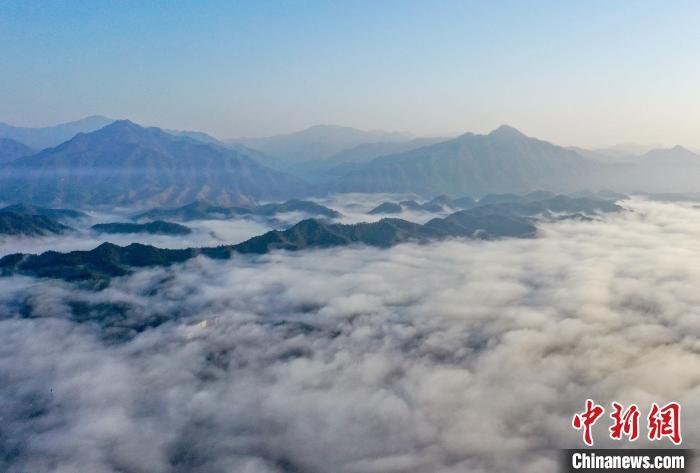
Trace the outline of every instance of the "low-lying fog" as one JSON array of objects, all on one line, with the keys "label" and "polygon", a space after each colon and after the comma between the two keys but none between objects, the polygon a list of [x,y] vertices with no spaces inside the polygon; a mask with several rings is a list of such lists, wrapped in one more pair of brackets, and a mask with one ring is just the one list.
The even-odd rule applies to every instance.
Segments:
[{"label": "low-lying fog", "polygon": [[139,233],[111,234],[101,233],[90,230],[89,226],[99,223],[120,222],[129,222],[128,218],[116,216],[108,216],[93,212],[87,225],[68,222],[77,231],[59,235],[50,235],[38,237],[20,236],[0,236],[0,257],[14,253],[40,253],[50,250],[63,251],[90,250],[105,242],[109,242],[123,246],[135,242],[152,245],[163,248],[181,248],[211,246],[240,242],[273,229],[263,221],[246,219],[218,220],[202,220],[182,223],[192,229],[192,233],[185,235],[166,235]]},{"label": "low-lying fog", "polygon": [[[192,233],[185,235],[154,235],[143,233],[133,234],[100,234],[88,228],[98,223],[129,222],[136,211],[125,208],[115,212],[87,211],[91,219],[81,222],[66,222],[77,232],[39,237],[15,236],[0,235],[0,257],[14,253],[39,253],[50,250],[60,251],[87,250],[94,248],[105,242],[109,242],[123,246],[135,242],[152,245],[163,248],[180,248],[214,246],[239,243],[273,229],[284,229],[310,216],[300,212],[279,213],[273,219],[257,218],[234,218],[223,220],[199,220],[183,222],[176,220],[170,220],[185,225],[192,229]],[[315,200],[319,203],[342,213],[341,217],[333,220],[340,223],[354,223],[375,221],[388,216],[397,217],[423,224],[434,217],[448,215],[449,211],[434,213],[419,211],[405,211],[399,215],[371,215],[367,213],[383,201],[397,202],[414,196],[383,194],[349,194],[332,196],[328,198]]]},{"label": "low-lying fog", "polygon": [[397,203],[406,200],[415,200],[421,203],[427,200],[411,194],[371,194],[350,193],[346,194],[335,194],[327,198],[321,199],[314,199],[317,203],[334,209],[344,214],[338,221],[342,223],[346,223],[350,224],[362,222],[370,222],[379,220],[386,217],[399,218],[410,221],[423,224],[435,217],[443,217],[453,212],[447,209],[442,212],[433,212],[405,209],[401,214],[369,214],[367,213],[383,202],[393,202]]},{"label": "low-lying fog", "polygon": [[[62,282],[16,277],[0,279],[0,470],[12,472],[362,472],[556,472],[557,448],[581,446],[581,434],[570,427],[571,418],[589,397],[602,404],[638,402],[645,416],[649,402],[680,401],[683,407],[683,443],[697,446],[700,434],[700,210],[691,206],[631,200],[623,204],[631,210],[591,222],[569,221],[541,224],[538,239],[487,241],[448,241],[425,245],[403,244],[390,249],[353,248],[235,257],[229,261],[196,260],[168,269],[145,270],[114,281],[106,291],[90,292]],[[73,314],[77,303],[99,307],[109,317],[111,305],[123,308],[106,329],[97,322],[83,322]],[[141,333],[116,334],[133,319],[160,321]],[[596,446],[607,446],[607,419],[595,426]],[[338,210],[353,218],[348,204]]]}]

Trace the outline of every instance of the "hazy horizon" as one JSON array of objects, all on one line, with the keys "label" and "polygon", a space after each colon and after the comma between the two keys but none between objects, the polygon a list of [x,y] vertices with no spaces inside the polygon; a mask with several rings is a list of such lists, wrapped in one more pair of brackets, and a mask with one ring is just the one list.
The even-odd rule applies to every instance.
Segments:
[{"label": "hazy horizon", "polygon": [[[329,127],[348,128],[368,132],[403,133],[407,135],[408,139],[439,138],[452,139],[468,133],[486,135],[502,127],[509,127],[514,128],[527,136],[538,139],[542,139],[508,123],[503,123],[491,129],[480,132],[469,130],[432,134],[421,135],[404,130],[388,129],[368,129],[356,126],[333,123],[318,123],[299,129],[295,129],[267,135],[235,136],[216,136],[203,130],[191,129],[174,130],[185,132],[202,132],[222,141],[228,141],[247,140],[296,134],[318,127]],[[664,143],[620,142],[610,143],[606,145],[586,147],[574,144],[553,142],[555,141],[545,140],[559,146],[573,148],[587,149],[591,151],[613,151],[624,152],[630,155],[640,155],[655,149],[668,149],[680,146],[698,154],[700,150],[682,143]],[[167,130],[173,130],[155,123],[139,123],[128,117],[113,118],[98,114],[91,114],[68,121],[51,123],[35,126],[29,126],[0,120],[0,124],[9,125],[15,127],[32,129],[49,128],[92,118],[104,118],[116,121],[130,121],[140,126],[161,128]]]},{"label": "hazy horizon", "polygon": [[255,137],[292,132],[319,124],[409,132],[418,136],[452,135],[466,132],[485,133],[506,123],[529,135],[564,145],[598,148],[624,143],[655,143],[700,148],[696,124],[700,122],[700,97],[696,85],[700,76],[697,60],[699,6],[691,1],[639,3],[628,1],[601,4],[538,2],[486,5],[481,3],[355,2],[341,5],[312,1],[296,4],[200,2],[195,4],[90,3],[0,2],[0,33],[3,85],[0,89],[0,121],[19,126],[44,126],[97,114],[168,128],[203,131],[219,138]]}]

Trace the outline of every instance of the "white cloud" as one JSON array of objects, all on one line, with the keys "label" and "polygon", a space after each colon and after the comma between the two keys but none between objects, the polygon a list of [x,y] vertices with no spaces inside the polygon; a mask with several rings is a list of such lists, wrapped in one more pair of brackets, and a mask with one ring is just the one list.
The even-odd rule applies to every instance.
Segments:
[{"label": "white cloud", "polygon": [[[631,201],[631,211],[596,222],[568,221],[542,225],[538,239],[485,242],[450,241],[428,245],[405,244],[386,250],[353,248],[236,258],[226,262],[197,259],[177,268],[141,271],[93,294],[59,282],[16,278],[0,279],[0,377],[3,420],[0,426],[0,470],[6,471],[183,472],[417,472],[556,471],[557,448],[581,446],[580,434],[570,428],[570,420],[588,396],[605,405],[611,400],[640,403],[644,414],[649,401],[679,400],[683,405],[684,446],[698,445],[700,412],[700,266],[700,210],[687,206]],[[106,324],[69,321],[70,300],[93,304],[110,303],[124,307],[123,317]],[[596,444],[606,446],[607,418],[595,428]],[[155,327],[139,333],[122,327],[140,325],[135,321]]]},{"label": "white cloud", "polygon": [[129,222],[129,214],[101,214],[93,213],[91,221],[68,223],[78,231],[57,235],[50,235],[38,237],[0,235],[0,257],[14,253],[39,253],[51,250],[64,252],[78,250],[89,250],[105,242],[109,242],[123,246],[136,242],[164,248],[181,248],[211,246],[226,244],[236,244],[273,229],[269,222],[258,219],[201,220],[182,223],[192,229],[192,233],[186,235],[134,234],[101,234],[90,230],[89,226],[97,223],[120,222]]}]

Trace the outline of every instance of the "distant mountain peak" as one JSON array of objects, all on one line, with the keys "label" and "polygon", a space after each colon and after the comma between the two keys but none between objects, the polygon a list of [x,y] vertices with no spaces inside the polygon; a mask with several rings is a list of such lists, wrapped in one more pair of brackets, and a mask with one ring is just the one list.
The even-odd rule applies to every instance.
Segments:
[{"label": "distant mountain peak", "polygon": [[495,129],[488,134],[492,137],[515,138],[526,138],[526,135],[525,135],[514,127],[504,124]]},{"label": "distant mountain peak", "polygon": [[113,141],[118,140],[126,142],[134,142],[138,141],[145,145],[147,140],[157,132],[162,130],[155,128],[149,128],[141,126],[127,119],[113,121],[113,122],[95,131],[78,133],[74,138],[59,146],[65,146],[74,141],[103,142],[107,140]]},{"label": "distant mountain peak", "polygon": [[4,138],[0,137],[0,164],[12,162],[20,158],[34,153],[34,150],[19,141],[8,138]]},{"label": "distant mountain peak", "polygon": [[645,157],[682,157],[699,157],[696,153],[692,151],[687,148],[680,145],[676,145],[670,148],[662,148],[654,149],[642,156]]},{"label": "distant mountain peak", "polygon": [[107,124],[116,120],[106,117],[102,115],[91,115],[84,118],[77,120],[71,123],[82,123],[91,122],[89,123],[96,122],[104,122]]},{"label": "distant mountain peak", "polygon": [[107,127],[137,127],[141,128],[141,126],[136,124],[130,120],[128,119],[120,119],[112,122],[111,124],[107,125]]},{"label": "distant mountain peak", "polygon": [[0,123],[0,137],[13,139],[33,149],[39,150],[56,146],[72,138],[79,133],[86,133],[98,130],[113,122],[113,119],[98,115],[94,115],[74,121],[45,127],[36,128],[12,126],[4,123]]},{"label": "distant mountain peak", "polygon": [[[184,137],[173,135],[155,127],[143,127],[128,120],[118,120],[98,130],[79,134],[58,146],[19,159],[0,169],[3,184],[0,188],[0,198],[45,204],[96,205],[137,202],[141,205],[178,205],[198,198],[211,200],[227,205],[244,203],[258,199],[302,194],[304,184],[294,177],[268,168],[238,151]],[[32,175],[40,175],[42,179],[33,179]]]},{"label": "distant mountain peak", "polygon": [[313,131],[318,131],[339,130],[358,130],[352,127],[340,125],[330,124],[316,124],[318,125],[313,125],[304,129],[299,131],[298,133]]},{"label": "distant mountain peak", "polygon": [[677,152],[689,153],[696,154],[689,150],[689,149],[684,147],[681,145],[676,145],[671,148],[672,151]]},{"label": "distant mountain peak", "polygon": [[146,130],[152,127],[146,127],[135,123],[130,120],[126,119],[119,119],[121,120],[116,120],[102,128],[100,131],[105,131],[130,130]]},{"label": "distant mountain peak", "polygon": [[243,138],[233,141],[241,144],[275,158],[285,165],[291,165],[309,161],[321,160],[363,144],[386,142],[403,142],[411,139],[412,135],[400,132],[391,132],[376,130],[362,130],[351,127],[335,125],[316,125],[297,132],[256,138]]}]

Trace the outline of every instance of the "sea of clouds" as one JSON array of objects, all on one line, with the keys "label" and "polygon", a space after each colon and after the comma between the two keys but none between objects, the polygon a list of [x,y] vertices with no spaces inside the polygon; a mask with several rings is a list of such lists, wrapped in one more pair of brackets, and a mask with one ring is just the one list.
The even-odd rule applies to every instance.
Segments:
[{"label": "sea of clouds", "polygon": [[[0,235],[0,257],[15,253],[27,253],[34,254],[52,250],[64,252],[79,250],[90,250],[106,242],[124,246],[135,242],[165,248],[178,249],[194,247],[208,247],[229,244],[236,244],[274,229],[286,229],[304,219],[314,217],[302,212],[287,212],[278,214],[272,218],[244,216],[218,220],[214,219],[187,221],[170,220],[190,227],[192,233],[185,235],[170,235],[139,233],[107,234],[91,230],[90,226],[100,223],[129,222],[136,212],[132,209],[122,208],[111,212],[99,211],[87,211],[89,218],[83,221],[65,221],[74,231],[58,235],[30,236]],[[382,201],[398,202],[402,200],[417,198],[413,195],[389,194],[343,194],[315,200],[319,203],[340,212],[341,216],[332,220],[337,223],[351,224],[376,221],[386,217],[397,217],[418,223],[424,223],[435,217],[443,217],[454,211],[449,209],[436,213],[407,210],[398,215],[367,214]]]},{"label": "sea of clouds", "polygon": [[[644,417],[650,402],[679,401],[683,407],[683,444],[690,449],[699,445],[700,429],[700,210],[691,206],[631,200],[624,204],[630,210],[592,222],[567,221],[541,224],[537,239],[489,241],[447,241],[427,245],[405,244],[389,249],[349,248],[235,257],[228,262],[199,258],[177,267],[145,270],[113,281],[109,288],[96,293],[61,282],[18,277],[0,278],[0,472],[198,472],[207,473],[554,472],[557,468],[557,449],[582,447],[581,433],[572,430],[571,419],[589,397],[608,407],[611,400],[639,403]],[[607,417],[595,425],[596,446],[610,446]],[[76,306],[89,307],[86,315],[76,315]]]}]

